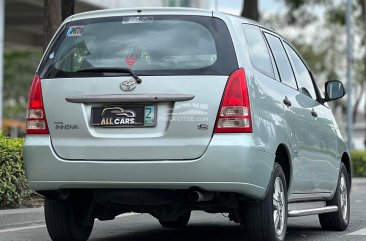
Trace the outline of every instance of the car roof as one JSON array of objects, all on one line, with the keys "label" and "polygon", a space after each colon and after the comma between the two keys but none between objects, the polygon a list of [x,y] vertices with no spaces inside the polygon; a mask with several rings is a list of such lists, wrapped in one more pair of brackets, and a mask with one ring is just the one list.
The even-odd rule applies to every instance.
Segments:
[{"label": "car roof", "polygon": [[73,15],[67,18],[64,23],[72,21],[80,20],[84,19],[97,18],[119,16],[125,16],[148,15],[183,15],[202,16],[206,16],[217,17],[224,20],[233,21],[238,21],[242,23],[252,24],[267,30],[283,38],[282,36],[281,36],[273,30],[255,21],[235,15],[218,11],[206,9],[193,8],[173,7],[144,7],[142,8],[122,8],[106,9],[94,11],[85,12]]},{"label": "car roof", "polygon": [[243,21],[250,23],[257,23],[248,19],[242,18],[222,12],[205,9],[192,8],[170,7],[152,7],[148,8],[120,8],[99,10],[95,11],[85,12],[73,15],[67,18],[65,21],[66,22],[84,19],[106,17],[120,16],[137,15],[147,15],[145,14],[154,15],[184,15],[203,16],[207,16],[223,18],[230,17],[228,16],[239,18]]}]

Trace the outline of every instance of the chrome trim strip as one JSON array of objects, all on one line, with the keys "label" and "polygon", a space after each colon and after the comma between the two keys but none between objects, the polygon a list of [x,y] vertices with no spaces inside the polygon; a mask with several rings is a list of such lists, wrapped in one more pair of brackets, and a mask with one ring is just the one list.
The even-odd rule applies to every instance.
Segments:
[{"label": "chrome trim strip", "polygon": [[309,215],[318,214],[334,212],[338,211],[338,207],[336,206],[326,206],[328,207],[316,208],[312,209],[298,210],[292,210],[288,212],[288,217],[294,217],[305,216]]},{"label": "chrome trim strip", "polygon": [[187,94],[126,94],[122,95],[96,95],[74,96],[70,96],[65,98],[66,101],[72,103],[86,103],[84,104],[93,103],[132,103],[145,102],[150,103],[169,102],[186,101],[191,100],[196,96]]},{"label": "chrome trim strip", "polygon": [[301,210],[310,209],[326,207],[326,201],[314,201],[310,202],[289,202],[288,205],[288,209],[289,211],[294,210]]},{"label": "chrome trim strip", "polygon": [[294,193],[289,196],[289,202],[300,202],[317,201],[322,201],[331,199],[333,197],[333,193],[329,192],[323,192],[321,193],[312,193],[302,194]]}]

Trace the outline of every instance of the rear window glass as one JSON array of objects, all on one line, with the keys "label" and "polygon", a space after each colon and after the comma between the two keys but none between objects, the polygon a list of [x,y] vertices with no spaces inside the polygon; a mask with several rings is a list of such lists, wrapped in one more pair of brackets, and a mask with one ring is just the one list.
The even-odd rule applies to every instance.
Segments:
[{"label": "rear window glass", "polygon": [[274,78],[274,74],[272,65],[269,53],[264,39],[259,28],[254,26],[248,25],[243,25],[244,30],[247,42],[249,49],[250,57],[254,67],[260,72],[270,77]]},{"label": "rear window glass", "polygon": [[68,23],[58,35],[56,40],[45,56],[39,71],[42,78],[65,77],[78,77],[82,75],[91,75],[80,71],[84,69],[99,68],[132,68],[136,73],[144,75],[185,74],[206,74],[228,75],[237,67],[237,63],[231,39],[226,26],[223,21],[212,17],[175,16],[150,16],[140,17],[119,17],[81,20]]}]

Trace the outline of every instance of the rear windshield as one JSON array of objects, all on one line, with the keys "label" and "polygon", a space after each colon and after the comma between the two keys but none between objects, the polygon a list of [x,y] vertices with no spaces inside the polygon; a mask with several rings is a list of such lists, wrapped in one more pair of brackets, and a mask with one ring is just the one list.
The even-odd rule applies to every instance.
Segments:
[{"label": "rear windshield", "polygon": [[125,17],[100,18],[75,21],[66,24],[58,34],[45,56],[38,71],[42,78],[81,77],[104,75],[106,73],[93,73],[82,71],[86,69],[101,68],[130,68],[140,75],[228,75],[238,66],[230,34],[224,22],[217,18],[198,16],[123,16]]}]

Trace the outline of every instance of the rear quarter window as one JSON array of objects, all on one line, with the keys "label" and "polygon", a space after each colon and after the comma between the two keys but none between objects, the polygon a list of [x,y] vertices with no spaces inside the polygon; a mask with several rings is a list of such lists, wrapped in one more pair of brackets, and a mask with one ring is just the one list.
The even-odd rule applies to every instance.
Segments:
[{"label": "rear quarter window", "polygon": [[137,74],[146,75],[189,74],[207,74],[228,75],[238,67],[233,45],[230,35],[225,23],[221,20],[216,18],[199,16],[147,16],[143,17],[125,16],[121,17],[90,19],[69,22],[60,33],[43,60],[39,71],[42,78],[71,77],[81,77],[87,73],[79,73],[80,70],[94,68],[116,68],[120,67],[133,69]]},{"label": "rear quarter window", "polygon": [[249,25],[243,25],[243,29],[245,34],[246,39],[249,49],[250,57],[253,65],[256,70],[270,77],[274,78],[274,74],[271,59],[264,39],[259,28],[255,26]]}]

